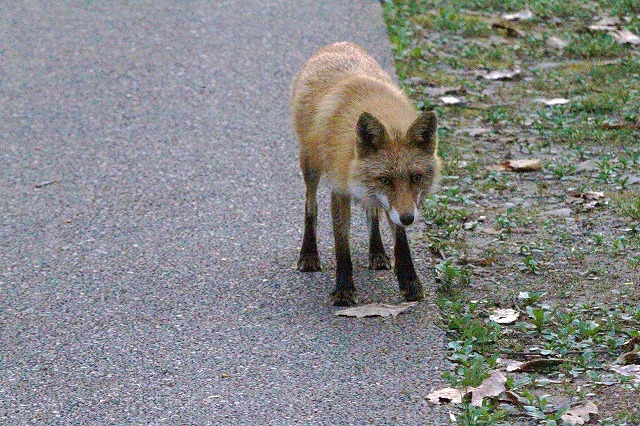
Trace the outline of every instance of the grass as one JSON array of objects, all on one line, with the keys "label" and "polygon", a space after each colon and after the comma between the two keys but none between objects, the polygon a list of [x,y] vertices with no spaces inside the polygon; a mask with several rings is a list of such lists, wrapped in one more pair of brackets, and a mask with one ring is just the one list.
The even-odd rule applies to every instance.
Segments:
[{"label": "grass", "polygon": [[586,33],[572,37],[570,43],[565,50],[565,54],[569,58],[591,59],[596,58],[615,58],[625,53],[627,48],[616,42],[613,38],[606,34],[598,33],[592,34]]},{"label": "grass", "polygon": [[413,21],[418,25],[425,30],[436,30],[456,34],[465,37],[487,37],[491,35],[490,24],[488,21],[480,16],[471,16],[459,13],[457,8],[450,6],[441,8],[438,12],[421,14],[414,17]]},{"label": "grass", "polygon": [[[521,292],[512,304],[521,314],[519,322],[509,325],[500,325],[487,318],[490,311],[496,307],[496,301],[471,301],[457,292],[438,297],[438,305],[443,313],[450,338],[448,358],[456,364],[456,369],[442,374],[455,388],[476,387],[488,377],[490,372],[500,367],[501,359],[562,359],[559,363],[543,364],[529,370],[510,373],[506,385],[512,399],[517,398],[518,403],[511,405],[494,400],[481,407],[473,407],[467,403],[459,404],[460,415],[457,424],[479,425],[484,424],[513,424],[513,418],[518,417],[546,424],[562,424],[561,417],[570,408],[569,404],[551,403],[550,394],[540,394],[540,387],[546,392],[554,391],[573,397],[581,397],[580,390],[576,385],[589,388],[591,394],[615,384],[622,388],[621,392],[631,396],[640,389],[639,385],[631,383],[624,377],[611,372],[607,366],[615,362],[616,354],[626,351],[625,346],[629,339],[640,336],[640,306],[617,305],[609,306],[588,304],[555,306],[545,302],[545,293]],[[614,421],[639,417],[639,412],[621,412],[602,420],[601,424],[618,424]],[[463,270],[448,272],[449,276],[463,276]]]},{"label": "grass", "polygon": [[636,193],[630,192],[628,193],[621,193],[616,199],[616,204],[620,215],[626,219],[631,226],[640,227],[640,196]]},{"label": "grass", "polygon": [[[617,43],[610,35],[585,30],[599,16],[631,16],[622,26],[639,34],[638,2],[623,0],[505,0],[393,0],[383,4],[401,83],[419,107],[433,109],[440,115],[440,154],[444,161],[442,188],[422,205],[424,243],[432,252],[437,279],[436,296],[449,338],[449,358],[455,366],[444,375],[454,387],[479,386],[499,364],[498,357],[525,361],[534,358],[560,358],[565,361],[543,371],[509,372],[506,388],[518,397],[509,404],[494,397],[478,408],[464,401],[456,407],[457,424],[562,424],[561,416],[579,401],[592,400],[601,411],[593,423],[606,425],[637,424],[640,416],[636,402],[637,386],[608,369],[623,351],[625,341],[640,333],[640,199],[637,179],[640,175],[640,48]],[[541,171],[521,174],[488,168],[512,158],[538,158],[544,164]],[[463,106],[448,107],[424,90],[425,81],[431,86],[458,87]],[[528,6],[535,16],[530,21],[506,23],[510,30],[495,27],[501,13],[519,11]],[[497,307],[515,308],[521,315],[516,324],[502,325],[491,321],[488,315]],[[517,68],[523,73],[513,80],[489,81],[480,77],[486,71]],[[569,192],[603,191],[605,198],[594,201],[567,196]],[[568,104],[549,107],[541,101],[561,97],[569,100]],[[547,43],[552,36],[569,42],[562,50]],[[471,137],[478,127],[486,130]]]}]

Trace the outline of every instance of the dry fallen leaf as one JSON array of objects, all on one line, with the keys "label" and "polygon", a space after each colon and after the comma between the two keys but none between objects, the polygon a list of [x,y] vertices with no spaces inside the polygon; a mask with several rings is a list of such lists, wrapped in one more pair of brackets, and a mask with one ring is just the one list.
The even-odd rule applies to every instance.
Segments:
[{"label": "dry fallen leaf", "polygon": [[421,90],[426,94],[433,97],[436,97],[448,94],[458,94],[463,93],[462,86],[458,86],[454,87],[423,87]]},{"label": "dry fallen leaf", "polygon": [[558,48],[559,49],[563,49],[567,46],[568,46],[569,42],[565,40],[558,37],[552,36],[547,39],[546,42],[550,47]]},{"label": "dry fallen leaf", "polygon": [[515,13],[504,14],[500,17],[503,19],[509,21],[524,20],[528,20],[533,18],[533,14],[531,10],[527,8],[528,9]]},{"label": "dry fallen leaf", "polygon": [[622,44],[626,44],[639,45],[640,43],[640,37],[627,29],[623,29],[619,30],[614,30],[609,33],[615,40]]},{"label": "dry fallen leaf", "polygon": [[604,198],[604,194],[603,192],[593,191],[586,191],[581,194],[581,197],[587,200],[596,200]]},{"label": "dry fallen leaf", "polygon": [[475,137],[480,136],[489,132],[493,129],[489,128],[486,128],[478,127],[479,128],[474,128],[468,129],[468,134],[473,137]]},{"label": "dry fallen leaf", "polygon": [[615,365],[611,366],[611,370],[617,373],[628,377],[632,377],[634,382],[640,384],[640,365],[632,364],[633,365],[619,366]]},{"label": "dry fallen leaf", "polygon": [[510,160],[505,162],[498,165],[490,166],[490,170],[503,171],[528,172],[541,170],[542,164],[540,159],[523,159],[521,160]]},{"label": "dry fallen leaf", "polygon": [[497,396],[506,390],[505,386],[507,378],[501,371],[494,371],[489,378],[485,379],[478,387],[467,389],[472,395],[471,403],[475,406],[482,406],[482,402],[484,398]]},{"label": "dry fallen leaf", "polygon": [[634,123],[611,123],[605,122],[600,125],[600,128],[605,129],[640,129],[640,124]]},{"label": "dry fallen leaf", "polygon": [[461,101],[459,98],[452,96],[442,96],[444,97],[440,97],[440,99],[444,104],[449,105],[453,105],[461,103]]},{"label": "dry fallen leaf", "polygon": [[617,358],[617,362],[618,362],[624,365],[629,365],[640,364],[640,354],[636,351],[631,351],[622,354]]},{"label": "dry fallen leaf", "polygon": [[556,209],[544,212],[543,215],[547,216],[551,216],[566,217],[571,215],[573,211],[569,208],[559,208],[561,209]]},{"label": "dry fallen leaf", "polygon": [[572,425],[582,425],[589,421],[590,414],[597,414],[598,410],[597,406],[593,402],[589,401],[583,404],[578,405],[568,410],[561,418],[564,421]]},{"label": "dry fallen leaf", "polygon": [[[469,264],[482,267],[486,267],[490,266],[494,264],[498,261],[498,259],[494,257],[489,257],[485,258],[477,258],[469,259],[467,260]],[[491,235],[491,232],[487,232],[490,233]]]},{"label": "dry fallen leaf", "polygon": [[613,31],[619,28],[621,24],[620,18],[616,17],[604,17],[599,20],[594,24],[587,26],[587,30],[596,32],[599,31]]},{"label": "dry fallen leaf", "polygon": [[521,74],[521,69],[518,68],[514,69],[493,71],[483,75],[483,78],[487,80],[499,80],[512,79],[517,76]]},{"label": "dry fallen leaf", "polygon": [[447,387],[433,392],[428,395],[427,398],[431,403],[436,404],[449,403],[458,404],[462,402],[462,399],[466,391],[462,391],[458,389],[452,388]]},{"label": "dry fallen leaf", "polygon": [[566,104],[570,102],[568,99],[562,98],[555,98],[547,100],[544,101],[545,105],[549,106],[562,105]]},{"label": "dry fallen leaf", "polygon": [[527,403],[528,402],[526,398],[519,395],[512,391],[506,391],[505,394],[505,398],[500,400],[510,403],[514,405],[523,405]]},{"label": "dry fallen leaf", "polygon": [[635,350],[640,350],[640,336],[635,336],[625,341],[621,349],[625,352],[631,352]]},{"label": "dry fallen leaf", "polygon": [[59,182],[57,180],[53,180],[51,181],[44,181],[40,183],[34,185],[35,188],[42,188]]},{"label": "dry fallen leaf", "polygon": [[525,33],[520,30],[509,25],[505,23],[493,23],[491,28],[496,28],[505,30],[506,31],[506,35],[510,37],[524,37]]},{"label": "dry fallen leaf", "polygon": [[417,302],[406,302],[398,305],[375,303],[339,310],[334,312],[334,315],[339,316],[347,316],[360,318],[374,316],[383,316],[381,317],[395,316],[406,311],[417,304]]},{"label": "dry fallen leaf", "polygon": [[481,229],[481,232],[491,235],[500,235],[502,232],[500,230],[490,227],[486,227]]},{"label": "dry fallen leaf", "polygon": [[521,367],[523,364],[523,362],[509,359],[505,359],[498,358],[497,363],[506,367],[506,371],[509,372],[518,371]]},{"label": "dry fallen leaf", "polygon": [[600,19],[596,24],[598,25],[605,26],[617,26],[622,24],[621,19],[617,16],[605,16]]},{"label": "dry fallen leaf", "polygon": [[567,192],[566,202],[570,204],[578,204],[582,203],[586,200],[587,201],[593,201],[602,199],[605,196],[603,192],[591,191],[581,192],[572,190]]},{"label": "dry fallen leaf", "polygon": [[594,32],[603,31],[616,31],[617,29],[617,25],[606,24],[595,23],[597,24],[590,25],[586,28],[589,30]]},{"label": "dry fallen leaf", "polygon": [[598,202],[594,200],[584,204],[582,206],[583,211],[588,211],[594,209],[598,204]]},{"label": "dry fallen leaf", "polygon": [[510,309],[495,309],[489,317],[489,319],[497,323],[502,324],[507,324],[515,322],[519,316],[519,314],[516,310]]},{"label": "dry fallen leaf", "polygon": [[508,161],[508,169],[519,172],[523,172],[536,171],[542,169],[542,164],[540,159],[524,159],[520,160],[512,160]]},{"label": "dry fallen leaf", "polygon": [[529,361],[523,363],[518,369],[512,371],[527,372],[540,372],[547,371],[551,370],[560,365],[566,363],[572,363],[572,361],[567,359],[553,358],[542,358],[538,359],[533,359]]}]

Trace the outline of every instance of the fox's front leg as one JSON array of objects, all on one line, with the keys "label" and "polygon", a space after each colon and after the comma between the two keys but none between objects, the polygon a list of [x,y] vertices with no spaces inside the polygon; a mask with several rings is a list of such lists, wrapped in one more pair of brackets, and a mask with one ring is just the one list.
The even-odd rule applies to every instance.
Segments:
[{"label": "fox's front leg", "polygon": [[395,262],[394,268],[399,284],[400,291],[404,296],[407,301],[416,301],[424,299],[424,290],[415,270],[413,263],[405,229],[404,227],[393,225],[392,230],[395,236],[395,244],[394,248]]},{"label": "fox's front leg", "polygon": [[380,223],[379,209],[372,207],[368,207],[366,211],[369,228],[369,269],[376,270],[385,270],[390,269],[390,260],[385,251],[380,232],[379,221]]},{"label": "fox's front leg", "polygon": [[332,295],[335,306],[350,306],[356,304],[356,290],[353,282],[352,263],[350,253],[349,236],[350,238],[350,196],[332,192],[331,197],[331,208],[334,236],[335,244],[336,266],[336,286]]}]

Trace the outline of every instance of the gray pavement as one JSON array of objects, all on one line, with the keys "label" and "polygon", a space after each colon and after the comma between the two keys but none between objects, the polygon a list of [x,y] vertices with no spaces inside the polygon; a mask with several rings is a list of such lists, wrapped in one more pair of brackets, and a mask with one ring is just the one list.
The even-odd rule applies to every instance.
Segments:
[{"label": "gray pavement", "polygon": [[[445,338],[435,325],[436,311],[432,297],[409,314],[392,319],[359,320],[334,316],[328,297],[333,285],[332,243],[326,189],[320,192],[319,242],[325,271],[305,276],[295,270],[302,229],[304,187],[297,166],[296,144],[288,120],[288,88],[293,74],[316,49],[336,40],[359,42],[390,70],[394,68],[378,2],[343,0],[319,1],[83,1],[3,2],[0,13],[0,424],[199,424],[231,425],[446,424],[444,415],[423,399],[429,391],[442,384]],[[357,210],[354,237],[355,280],[363,301],[399,302],[399,292],[391,272],[368,272],[363,213]],[[416,252],[416,265],[430,293],[433,286],[428,253]]]}]

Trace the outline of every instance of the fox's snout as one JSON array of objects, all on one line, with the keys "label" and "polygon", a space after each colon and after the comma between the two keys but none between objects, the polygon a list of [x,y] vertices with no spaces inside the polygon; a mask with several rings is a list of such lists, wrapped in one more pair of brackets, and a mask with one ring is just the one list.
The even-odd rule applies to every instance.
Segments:
[{"label": "fox's snout", "polygon": [[394,224],[403,227],[407,227],[413,224],[416,220],[418,216],[418,210],[416,205],[414,203],[413,209],[409,210],[403,210],[399,212],[394,206],[388,211],[389,217]]},{"label": "fox's snout", "polygon": [[400,216],[400,221],[403,225],[407,226],[412,224],[414,221],[414,216],[413,212],[409,213],[405,213],[401,215]]},{"label": "fox's snout", "polygon": [[419,213],[417,206],[417,200],[414,201],[410,196],[402,197],[389,197],[379,193],[376,197],[379,203],[389,216],[389,219],[396,225],[404,227],[408,227],[414,223],[418,217]]}]

